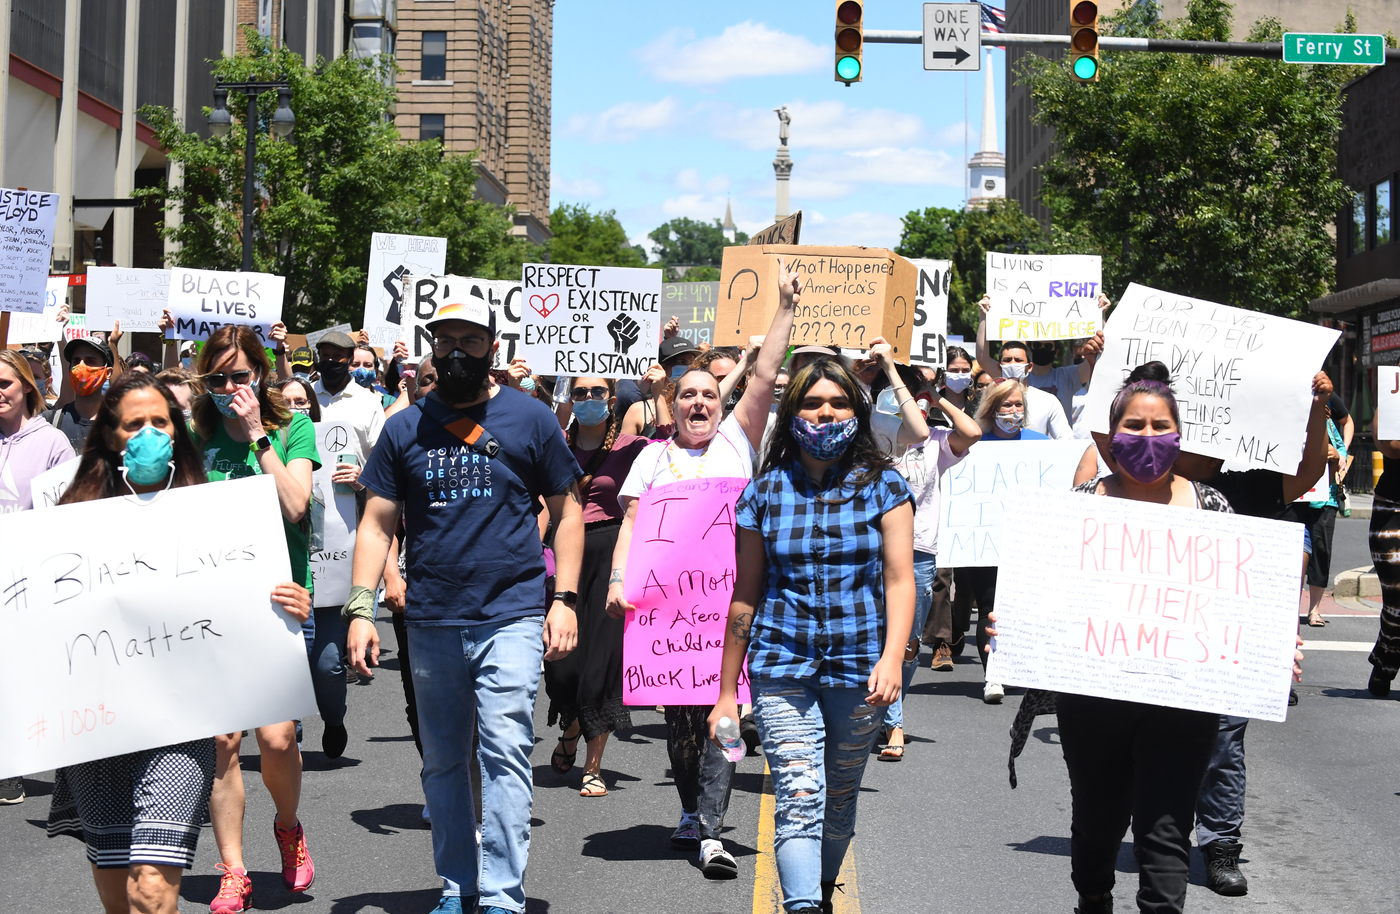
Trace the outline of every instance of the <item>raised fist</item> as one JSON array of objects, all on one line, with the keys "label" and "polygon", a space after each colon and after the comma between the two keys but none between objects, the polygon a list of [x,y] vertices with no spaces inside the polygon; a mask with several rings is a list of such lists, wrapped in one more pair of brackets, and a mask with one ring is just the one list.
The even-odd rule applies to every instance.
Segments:
[{"label": "raised fist", "polygon": [[615,352],[626,355],[638,338],[640,333],[640,325],[627,314],[621,313],[616,316],[606,325],[615,345]]}]

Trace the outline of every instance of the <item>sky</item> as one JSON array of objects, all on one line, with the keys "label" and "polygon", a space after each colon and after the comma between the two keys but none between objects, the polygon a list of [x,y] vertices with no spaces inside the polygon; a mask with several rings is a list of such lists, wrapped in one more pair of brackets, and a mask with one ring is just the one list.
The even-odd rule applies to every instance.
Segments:
[{"label": "sky", "polygon": [[[554,14],[551,207],[568,202],[616,212],[633,243],[645,243],[646,234],[671,218],[722,219],[729,200],[738,229],[751,233],[772,224],[776,205],[772,163],[778,143],[777,107],[786,103],[790,114],[791,208],[803,210],[802,243],[893,247],[899,240],[902,215],[929,206],[963,206],[965,104],[972,123],[966,134],[970,154],[979,148],[984,73],[924,72],[919,45],[866,44],[863,55],[864,80],[848,88],[834,79],[834,9],[831,0],[770,0],[760,3],[605,0],[558,0]],[[921,29],[921,3],[866,0],[866,29]],[[1005,51],[992,50],[999,139],[1004,145]]]}]

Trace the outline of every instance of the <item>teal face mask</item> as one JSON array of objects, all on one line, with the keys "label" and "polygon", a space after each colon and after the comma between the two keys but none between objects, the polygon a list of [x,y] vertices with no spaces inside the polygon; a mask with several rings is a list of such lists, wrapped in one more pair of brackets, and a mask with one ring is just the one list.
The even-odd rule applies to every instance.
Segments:
[{"label": "teal face mask", "polygon": [[210,391],[209,395],[219,412],[224,416],[230,418],[234,418],[237,414],[231,405],[232,400],[236,394],[232,393],[222,393]]},{"label": "teal face mask", "polygon": [[123,454],[123,472],[128,482],[138,485],[152,485],[164,479],[170,470],[173,453],[173,442],[169,435],[151,426],[146,426],[129,439]]}]

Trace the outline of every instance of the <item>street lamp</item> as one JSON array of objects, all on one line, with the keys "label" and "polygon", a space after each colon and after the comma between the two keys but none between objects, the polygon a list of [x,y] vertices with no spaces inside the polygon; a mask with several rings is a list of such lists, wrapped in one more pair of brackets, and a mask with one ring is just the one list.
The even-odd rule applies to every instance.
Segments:
[{"label": "street lamp", "polygon": [[214,93],[215,104],[208,120],[211,133],[216,136],[227,136],[233,122],[227,107],[227,97],[230,90],[244,92],[247,102],[244,191],[243,196],[243,225],[242,270],[250,273],[253,268],[253,201],[255,189],[255,163],[258,115],[256,98],[263,92],[276,90],[278,94],[278,106],[272,119],[272,130],[279,137],[289,136],[295,127],[295,116],[290,107],[291,85],[285,80],[262,82],[233,82],[217,81]]}]

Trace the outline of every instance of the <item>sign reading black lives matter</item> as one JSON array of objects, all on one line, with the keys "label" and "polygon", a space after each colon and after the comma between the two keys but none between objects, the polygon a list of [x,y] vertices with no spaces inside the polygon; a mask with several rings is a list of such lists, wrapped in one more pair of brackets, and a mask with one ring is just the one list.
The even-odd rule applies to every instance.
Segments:
[{"label": "sign reading black lives matter", "polygon": [[411,360],[416,362],[432,354],[432,341],[425,324],[434,318],[443,305],[470,296],[486,301],[496,317],[496,338],[499,343],[492,368],[506,368],[517,355],[521,331],[521,283],[511,280],[489,280],[451,275],[439,276],[410,276],[406,278],[406,301],[401,324],[401,339],[407,344]]},{"label": "sign reading black lives matter", "polygon": [[621,378],[640,378],[655,360],[661,332],[662,271],[657,269],[535,264],[523,265],[523,339],[520,351],[532,369],[540,374]]},{"label": "sign reading black lives matter", "polygon": [[225,324],[248,325],[258,334],[264,346],[270,346],[270,327],[281,320],[285,277],[265,273],[174,268],[171,273],[167,305],[176,323],[173,334],[167,330],[167,337],[193,341],[204,341]]}]

